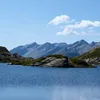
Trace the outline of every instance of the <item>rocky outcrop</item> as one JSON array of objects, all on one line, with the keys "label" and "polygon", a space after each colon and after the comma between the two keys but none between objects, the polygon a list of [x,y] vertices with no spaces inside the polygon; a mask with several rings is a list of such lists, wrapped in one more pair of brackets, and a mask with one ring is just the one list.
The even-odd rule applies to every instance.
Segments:
[{"label": "rocky outcrop", "polygon": [[73,66],[69,63],[69,62],[67,57],[58,58],[56,57],[47,57],[45,58],[39,62],[38,61],[34,63],[33,62],[33,66],[37,66],[50,67],[58,67],[62,68],[75,67]]},{"label": "rocky outcrop", "polygon": [[90,58],[84,59],[87,63],[96,64],[100,64],[100,57],[96,57],[94,58]]}]

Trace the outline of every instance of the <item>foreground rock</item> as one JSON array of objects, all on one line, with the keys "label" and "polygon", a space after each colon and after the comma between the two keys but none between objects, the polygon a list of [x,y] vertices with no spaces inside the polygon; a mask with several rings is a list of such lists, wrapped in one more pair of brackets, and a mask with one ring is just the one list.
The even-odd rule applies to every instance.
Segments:
[{"label": "foreground rock", "polygon": [[37,66],[48,67],[58,67],[62,68],[75,67],[69,63],[68,58],[60,55],[51,55],[46,57],[45,57],[40,60],[38,58],[37,61],[33,63],[33,66]]}]

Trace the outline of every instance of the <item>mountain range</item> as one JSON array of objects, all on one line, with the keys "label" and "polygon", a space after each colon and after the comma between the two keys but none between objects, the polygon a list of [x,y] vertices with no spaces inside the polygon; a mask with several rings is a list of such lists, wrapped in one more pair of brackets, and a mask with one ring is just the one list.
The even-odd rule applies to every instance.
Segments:
[{"label": "mountain range", "polygon": [[51,43],[47,42],[43,44],[40,44],[42,45],[36,43],[36,42],[29,44],[21,46],[19,46],[11,50],[10,49],[10,53],[17,53],[22,56],[24,57],[28,57],[37,58],[49,55],[56,54],[61,54],[65,56],[72,57],[81,55],[93,49],[93,48],[100,47],[100,42],[94,42],[94,41],[90,43],[89,43],[84,40],[79,40],[81,41],[76,41],[75,43],[69,44],[62,42],[64,43]]}]

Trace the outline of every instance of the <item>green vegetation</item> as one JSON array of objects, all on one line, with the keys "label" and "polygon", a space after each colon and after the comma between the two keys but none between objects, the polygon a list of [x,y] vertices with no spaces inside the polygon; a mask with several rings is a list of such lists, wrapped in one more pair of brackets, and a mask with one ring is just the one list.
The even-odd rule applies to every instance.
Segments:
[{"label": "green vegetation", "polygon": [[4,47],[0,46],[0,53],[9,53],[9,51]]},{"label": "green vegetation", "polygon": [[78,67],[92,67],[92,66],[83,60],[75,58],[70,58],[70,63],[75,66]]},{"label": "green vegetation", "polygon": [[22,60],[15,60],[9,61],[12,63],[10,64],[20,65],[27,66],[31,66],[33,64],[34,60],[32,59],[28,60],[30,59],[24,59]]},{"label": "green vegetation", "polygon": [[40,58],[34,59],[33,63],[39,62],[43,61],[46,57],[42,57]]},{"label": "green vegetation", "polygon": [[67,58],[67,57],[60,54],[56,54],[52,55],[48,55],[47,57],[51,57],[60,58]]}]

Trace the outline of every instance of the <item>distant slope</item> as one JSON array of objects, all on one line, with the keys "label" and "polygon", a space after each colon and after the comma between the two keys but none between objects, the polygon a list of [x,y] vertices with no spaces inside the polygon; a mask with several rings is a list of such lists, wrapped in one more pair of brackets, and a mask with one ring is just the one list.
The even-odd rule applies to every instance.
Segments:
[{"label": "distant slope", "polygon": [[62,43],[51,43],[47,42],[43,44],[40,45],[35,42],[27,45],[17,47],[10,51],[12,54],[15,53],[17,53],[22,56],[27,57],[39,58],[40,57],[49,55],[54,54],[61,54],[65,56],[71,57],[78,56],[87,52],[91,50],[96,47],[100,47],[100,42],[93,42],[89,44],[89,42],[88,44],[85,40],[81,40],[79,41],[78,41],[72,44]]},{"label": "distant slope", "polygon": [[19,46],[15,48],[10,51],[12,54],[15,53],[17,53],[22,56],[29,51],[28,50],[25,46]]},{"label": "distant slope", "polygon": [[[34,48],[28,49],[28,52],[22,56],[26,57],[30,57],[37,58],[44,56],[46,56],[46,54],[54,48],[55,48],[55,45],[47,42],[48,43],[46,43],[42,45],[40,45]],[[33,44],[33,46],[34,46],[34,45]]]}]

